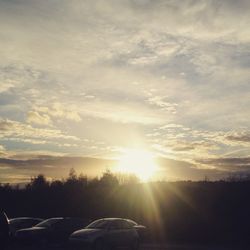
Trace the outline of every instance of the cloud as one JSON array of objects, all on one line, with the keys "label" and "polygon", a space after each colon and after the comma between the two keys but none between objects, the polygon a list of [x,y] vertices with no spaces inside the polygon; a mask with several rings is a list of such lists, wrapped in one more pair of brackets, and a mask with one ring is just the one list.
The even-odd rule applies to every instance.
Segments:
[{"label": "cloud", "polygon": [[30,181],[30,176],[28,176],[24,174],[5,173],[3,174],[1,174],[0,181],[1,183],[18,184],[18,185],[23,183],[24,184],[25,184]]},{"label": "cloud", "polygon": [[231,135],[227,135],[226,138],[228,141],[232,141],[231,142],[250,146],[250,133],[246,132],[240,132],[242,133],[237,132],[239,133],[232,133]]},{"label": "cloud", "polygon": [[185,159],[190,162],[196,163],[195,159],[199,158],[202,159],[202,158],[206,159],[210,157],[213,158],[221,158],[232,155],[237,157],[248,156],[247,150],[250,145],[248,139],[249,131],[226,131],[218,130],[220,131],[215,131],[200,129],[192,129],[179,124],[173,124],[169,123],[154,129],[154,132],[147,135],[149,142],[155,150],[162,153],[166,156],[171,156],[177,159]]},{"label": "cloud", "polygon": [[164,111],[168,111],[174,113],[176,112],[176,107],[175,109],[176,104],[174,104],[167,102],[167,98],[163,96],[164,97],[158,96],[151,96],[153,97],[149,97],[148,101],[151,105],[155,105],[159,107],[160,107],[160,109]]},{"label": "cloud", "polygon": [[207,177],[211,180],[219,180],[224,178],[228,176],[229,172],[223,171],[220,170],[220,169],[208,167],[209,166],[205,167],[202,168],[195,164],[182,160],[169,159],[169,158],[162,157],[157,159],[157,162],[160,167],[161,171],[159,174],[167,180],[173,181],[174,180],[194,180],[198,181],[203,180]]},{"label": "cloud", "polygon": [[6,82],[2,82],[0,85],[0,93],[2,93],[6,91],[7,91],[15,86],[14,83],[10,82],[12,81],[8,81]]},{"label": "cloud", "polygon": [[8,156],[8,154],[4,146],[2,145],[0,145],[0,157],[4,157]]},{"label": "cloud", "polygon": [[[33,155],[23,159],[7,158],[0,158],[0,168],[3,175],[1,175],[0,181],[4,181],[19,182],[20,180],[14,176],[20,175],[22,176],[22,180],[27,182],[33,176],[39,173],[43,173],[48,177],[53,179],[64,178],[68,175],[69,171],[72,167],[79,173],[81,172],[88,175],[88,176],[93,177],[101,175],[107,168],[112,169],[116,163],[116,161],[95,158],[81,157],[55,156],[51,155]],[[11,178],[7,178],[7,176],[12,176]]]},{"label": "cloud", "polygon": [[206,137],[206,133],[202,134],[202,132],[199,133],[199,135],[194,132],[196,131],[188,130],[182,127],[172,127],[175,125],[173,124],[169,126],[165,125],[160,129],[164,128],[165,133],[157,132],[154,134],[149,135],[149,139],[151,137],[153,142],[155,137],[157,138],[162,138],[155,141],[155,142],[159,144],[157,148],[164,150],[164,148],[169,152],[176,154],[184,153],[188,154],[199,155],[207,154],[211,151],[219,149],[218,145],[212,140],[210,140]]},{"label": "cloud", "polygon": [[246,148],[250,146],[249,141],[250,143],[250,138],[249,131],[244,129],[239,129],[239,131],[234,130],[226,131],[217,131],[213,132],[209,131],[204,132],[204,138],[208,139],[208,140],[223,144],[227,146],[229,146],[234,147],[239,146],[243,149],[242,147],[246,147]]},{"label": "cloud", "polygon": [[32,127],[31,125],[7,119],[1,119],[0,122],[0,139],[9,138],[30,139],[42,139],[47,140],[60,139],[67,140],[76,141],[80,140],[77,137],[64,134],[60,130],[54,129],[45,129]]},{"label": "cloud", "polygon": [[218,169],[225,171],[234,172],[248,171],[250,174],[250,157],[236,157],[232,158],[217,158],[203,159],[197,160],[197,163],[201,163],[201,164],[213,166]]},{"label": "cloud", "polygon": [[81,110],[83,115],[93,117],[99,118],[112,121],[118,123],[130,123],[150,125],[151,124],[159,124],[163,122],[162,116],[161,116],[160,112],[154,111],[147,107],[142,104],[144,103],[137,103],[129,102],[125,104],[121,103],[103,102],[96,101],[85,105]]},{"label": "cloud", "polygon": [[216,148],[214,144],[204,141],[195,141],[191,142],[185,141],[177,141],[173,144],[171,145],[171,149],[174,151],[193,151],[195,150],[200,151],[205,150],[205,151],[214,149]]},{"label": "cloud", "polygon": [[32,123],[40,125],[49,125],[51,124],[51,120],[49,116],[45,114],[42,114],[42,115],[35,111],[29,111],[27,117],[27,121],[28,123]]},{"label": "cloud", "polygon": [[35,109],[39,111],[49,115],[52,117],[57,118],[61,118],[71,120],[76,122],[80,122],[82,120],[78,112],[75,109],[77,108],[70,106],[67,107],[62,104],[58,102],[54,102],[50,107],[35,107]]}]

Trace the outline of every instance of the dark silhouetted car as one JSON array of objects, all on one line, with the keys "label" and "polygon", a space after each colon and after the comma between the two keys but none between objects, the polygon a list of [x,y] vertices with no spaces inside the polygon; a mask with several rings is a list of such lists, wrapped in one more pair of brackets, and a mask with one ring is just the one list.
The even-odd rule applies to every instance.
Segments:
[{"label": "dark silhouetted car", "polygon": [[84,219],[78,218],[50,218],[40,223],[33,227],[25,229],[19,230],[16,232],[15,236],[18,241],[25,243],[33,243],[45,245],[51,243],[62,244],[66,243],[71,233],[75,231],[85,227],[90,221]]},{"label": "dark silhouetted car", "polygon": [[1,210],[0,211],[0,249],[4,249],[6,248],[9,236],[9,228],[8,219],[5,213]]},{"label": "dark silhouetted car", "polygon": [[110,249],[114,247],[128,247],[133,250],[138,249],[139,245],[139,237],[137,232],[135,228],[126,219],[116,218],[106,218],[100,219],[95,221],[88,225],[85,229],[79,230],[70,235],[69,242],[71,245],[84,247],[89,248],[96,250]]},{"label": "dark silhouetted car", "polygon": [[17,217],[19,218],[15,218],[9,219],[10,236],[13,237],[18,230],[32,227],[39,223],[43,221],[44,220],[39,218],[25,217]]}]

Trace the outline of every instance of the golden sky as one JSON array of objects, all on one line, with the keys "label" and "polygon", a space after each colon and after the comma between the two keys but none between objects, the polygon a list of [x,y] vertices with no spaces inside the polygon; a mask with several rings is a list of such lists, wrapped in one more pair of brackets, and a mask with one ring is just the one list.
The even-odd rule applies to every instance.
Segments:
[{"label": "golden sky", "polygon": [[[0,182],[19,182],[27,180],[32,175],[42,172],[53,178],[59,178],[65,175],[71,167],[90,175],[100,175],[105,168],[117,167],[125,156],[124,152],[135,149],[145,151],[157,158],[158,166],[155,175],[159,179],[202,179],[206,174],[213,180],[232,173],[249,173],[250,159],[249,151],[250,147],[250,82],[250,28],[249,1],[177,0],[98,0],[94,1],[42,0],[0,0]],[[109,161],[119,161],[114,164]]]}]

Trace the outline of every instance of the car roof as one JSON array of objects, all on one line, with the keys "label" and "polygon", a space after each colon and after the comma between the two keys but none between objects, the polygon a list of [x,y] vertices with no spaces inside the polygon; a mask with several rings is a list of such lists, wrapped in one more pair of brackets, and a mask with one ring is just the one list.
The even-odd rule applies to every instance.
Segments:
[{"label": "car roof", "polygon": [[97,220],[101,220],[112,221],[121,220],[128,221],[128,219],[124,218],[101,218]]},{"label": "car roof", "polygon": [[89,220],[87,219],[76,217],[52,217],[45,220],[55,220],[53,219],[60,220],[79,220],[83,221],[87,220],[85,221]]},{"label": "car roof", "polygon": [[66,219],[62,217],[52,217],[50,218],[45,219],[48,220],[54,220],[55,219],[59,220]]},{"label": "car roof", "polygon": [[8,220],[10,221],[25,220],[37,220],[42,221],[44,220],[40,218],[28,217],[15,217],[17,218],[12,218]]}]

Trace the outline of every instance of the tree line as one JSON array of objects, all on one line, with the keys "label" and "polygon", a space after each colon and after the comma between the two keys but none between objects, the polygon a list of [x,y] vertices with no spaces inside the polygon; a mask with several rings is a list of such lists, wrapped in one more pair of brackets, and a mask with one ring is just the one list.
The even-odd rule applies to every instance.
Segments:
[{"label": "tree line", "polygon": [[82,174],[78,175],[72,168],[67,179],[49,181],[41,174],[32,178],[25,188],[20,188],[16,186],[0,185],[0,204],[9,217],[30,216],[45,218],[64,216],[83,217],[91,220],[106,217],[123,217],[132,219],[148,227],[150,240],[166,240],[170,242],[203,244],[250,244],[249,234],[250,220],[250,180],[241,178],[232,178],[225,180],[212,182],[207,179],[197,182],[188,181],[140,183],[134,175],[116,175],[107,170],[100,178],[91,179]]}]

